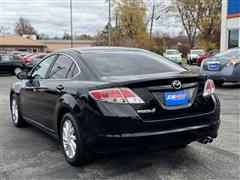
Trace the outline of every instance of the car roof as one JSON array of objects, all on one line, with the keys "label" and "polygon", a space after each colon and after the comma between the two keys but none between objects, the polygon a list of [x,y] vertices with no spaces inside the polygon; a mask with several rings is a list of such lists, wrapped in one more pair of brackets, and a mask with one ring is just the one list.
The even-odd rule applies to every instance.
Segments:
[{"label": "car roof", "polygon": [[147,51],[142,49],[137,48],[121,47],[108,47],[102,46],[100,47],[96,47],[80,48],[75,48],[63,49],[58,51],[54,51],[57,53],[59,52],[72,50],[76,51],[81,54],[87,53],[106,52],[111,52],[128,51],[135,51],[142,52]]}]

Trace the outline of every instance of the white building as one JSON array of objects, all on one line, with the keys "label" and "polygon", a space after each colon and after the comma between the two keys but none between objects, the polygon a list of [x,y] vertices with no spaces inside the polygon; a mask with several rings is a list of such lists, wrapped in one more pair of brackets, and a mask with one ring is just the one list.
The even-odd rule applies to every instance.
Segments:
[{"label": "white building", "polygon": [[240,0],[222,0],[222,13],[221,32],[221,45],[220,50],[223,51],[229,49],[229,48],[240,47]]}]

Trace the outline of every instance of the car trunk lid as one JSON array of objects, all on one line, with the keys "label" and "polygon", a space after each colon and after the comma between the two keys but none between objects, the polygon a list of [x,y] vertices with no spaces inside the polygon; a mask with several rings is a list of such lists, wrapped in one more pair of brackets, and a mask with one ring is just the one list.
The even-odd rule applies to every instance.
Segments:
[{"label": "car trunk lid", "polygon": [[[175,117],[191,115],[200,111],[205,111],[208,105],[203,103],[202,99],[204,99],[202,95],[206,78],[206,77],[199,74],[195,74],[188,71],[180,73],[164,73],[142,76],[144,75],[137,76],[105,77],[101,78],[105,81],[113,82],[117,82],[119,87],[126,87],[130,89],[136,93],[145,103],[143,104],[130,104],[131,106],[144,121],[157,121],[161,119],[167,119]],[[176,81],[181,83],[181,88],[174,88],[173,83]]]}]

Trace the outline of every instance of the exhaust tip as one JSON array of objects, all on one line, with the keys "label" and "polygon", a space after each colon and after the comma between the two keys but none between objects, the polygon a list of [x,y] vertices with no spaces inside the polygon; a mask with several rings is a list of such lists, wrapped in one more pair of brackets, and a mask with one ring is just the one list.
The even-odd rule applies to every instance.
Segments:
[{"label": "exhaust tip", "polygon": [[208,138],[205,138],[198,141],[203,144],[212,143],[213,141],[214,140],[210,137],[206,137]]}]

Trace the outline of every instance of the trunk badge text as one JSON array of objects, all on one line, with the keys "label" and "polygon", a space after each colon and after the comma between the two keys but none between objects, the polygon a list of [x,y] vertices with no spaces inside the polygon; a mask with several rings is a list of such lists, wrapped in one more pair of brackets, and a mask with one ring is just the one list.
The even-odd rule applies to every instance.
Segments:
[{"label": "trunk badge text", "polygon": [[137,110],[138,113],[155,113],[156,112],[156,108],[152,108],[154,109],[149,109],[141,110]]},{"label": "trunk badge text", "polygon": [[172,83],[172,87],[175,89],[181,89],[182,85],[180,81],[178,80],[174,80]]}]

